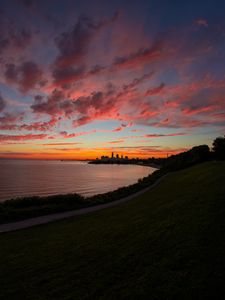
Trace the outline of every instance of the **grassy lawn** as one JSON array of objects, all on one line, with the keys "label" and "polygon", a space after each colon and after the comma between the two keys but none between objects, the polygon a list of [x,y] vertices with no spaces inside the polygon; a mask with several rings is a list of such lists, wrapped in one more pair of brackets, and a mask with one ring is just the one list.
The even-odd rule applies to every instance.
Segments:
[{"label": "grassy lawn", "polygon": [[225,163],[209,162],[170,175],[157,187],[136,199],[122,205],[95,213],[16,232],[0,235],[0,300],[53,299],[58,300],[103,299],[224,299],[225,287]]}]

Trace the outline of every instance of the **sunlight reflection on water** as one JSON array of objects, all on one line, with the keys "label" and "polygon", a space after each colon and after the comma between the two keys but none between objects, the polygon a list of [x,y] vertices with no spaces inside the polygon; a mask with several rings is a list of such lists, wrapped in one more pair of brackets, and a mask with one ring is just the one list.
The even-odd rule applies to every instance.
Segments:
[{"label": "sunlight reflection on water", "polygon": [[73,193],[78,193],[85,196],[89,196],[114,190],[120,187],[129,185],[137,182],[139,178],[143,178],[156,170],[149,167],[133,165],[94,165],[79,161],[46,161],[24,160],[0,160],[0,202],[12,198],[33,195],[47,195]]}]

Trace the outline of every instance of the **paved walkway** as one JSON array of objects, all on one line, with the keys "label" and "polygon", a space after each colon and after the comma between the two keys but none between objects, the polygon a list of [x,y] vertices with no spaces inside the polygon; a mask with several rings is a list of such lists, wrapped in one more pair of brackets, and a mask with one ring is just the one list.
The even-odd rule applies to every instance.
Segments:
[{"label": "paved walkway", "polygon": [[71,217],[78,216],[97,211],[124,203],[137,197],[138,196],[143,194],[153,188],[161,182],[168,174],[167,174],[163,176],[157,181],[152,185],[136,193],[123,198],[122,199],[103,204],[90,207],[77,210],[70,211],[48,215],[32,218],[17,222],[4,224],[0,225],[0,233],[3,233],[18,230],[27,228],[48,223],[54,221],[65,219]]}]

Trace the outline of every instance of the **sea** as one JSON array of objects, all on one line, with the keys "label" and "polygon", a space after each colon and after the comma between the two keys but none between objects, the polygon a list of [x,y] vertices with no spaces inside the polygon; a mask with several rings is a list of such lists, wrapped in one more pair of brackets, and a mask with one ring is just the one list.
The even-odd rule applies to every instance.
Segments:
[{"label": "sea", "polygon": [[90,196],[103,193],[114,190],[120,187],[127,186],[137,182],[141,178],[147,176],[155,171],[155,169],[151,167],[136,165],[121,165],[103,164],[97,165],[82,161],[61,161],[5,159],[0,159],[0,202],[14,198],[30,196],[43,196],[59,194],[76,193],[86,196]]}]

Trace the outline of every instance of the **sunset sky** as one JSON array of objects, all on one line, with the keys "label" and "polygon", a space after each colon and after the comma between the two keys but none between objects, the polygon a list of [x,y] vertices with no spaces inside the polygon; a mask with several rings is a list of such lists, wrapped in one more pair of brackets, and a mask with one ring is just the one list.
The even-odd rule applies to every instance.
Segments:
[{"label": "sunset sky", "polygon": [[211,145],[213,138],[225,134],[225,2],[217,0],[164,1],[158,0],[138,1],[108,0],[0,0],[0,158],[6,158],[88,159],[110,154],[112,151],[134,157],[164,156],[180,152],[200,144]]}]

